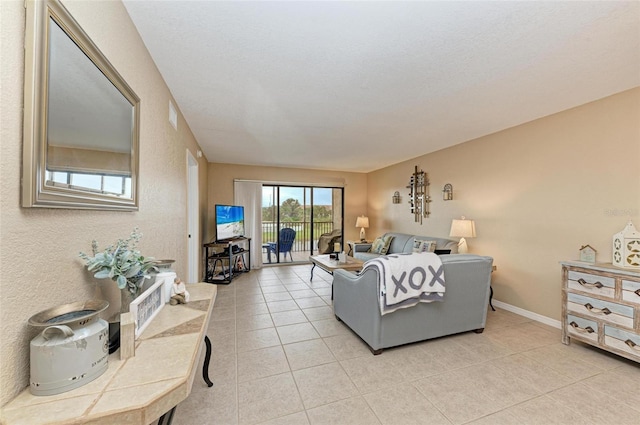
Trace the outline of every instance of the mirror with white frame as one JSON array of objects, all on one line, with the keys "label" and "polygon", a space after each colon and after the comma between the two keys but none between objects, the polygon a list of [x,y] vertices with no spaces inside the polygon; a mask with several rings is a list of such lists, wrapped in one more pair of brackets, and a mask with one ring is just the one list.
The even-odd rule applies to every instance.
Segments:
[{"label": "mirror with white frame", "polygon": [[25,102],[23,160],[22,207],[71,208],[121,210],[138,210],[138,181],[139,99],[136,95],[60,2],[56,0],[27,1],[27,21],[25,39]]}]

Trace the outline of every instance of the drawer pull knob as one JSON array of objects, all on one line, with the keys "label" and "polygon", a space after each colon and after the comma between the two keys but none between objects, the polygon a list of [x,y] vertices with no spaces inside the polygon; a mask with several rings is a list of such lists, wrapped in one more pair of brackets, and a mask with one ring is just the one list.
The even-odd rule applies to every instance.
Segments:
[{"label": "drawer pull knob", "polygon": [[584,305],[587,310],[593,313],[598,314],[603,314],[607,315],[611,314],[611,311],[607,308],[606,307],[601,309],[593,307],[590,303],[588,303]]},{"label": "drawer pull knob", "polygon": [[570,324],[577,332],[586,333],[593,333],[595,332],[593,328],[589,326],[582,328],[574,321],[573,320]]},{"label": "drawer pull knob", "polygon": [[625,342],[625,344],[629,346],[630,348],[635,350],[640,351],[640,345],[637,344],[632,341],[633,340],[627,339]]},{"label": "drawer pull knob", "polygon": [[635,293],[635,294],[639,296],[640,296],[640,289],[637,290],[633,292]]},{"label": "drawer pull knob", "polygon": [[603,287],[604,285],[601,283],[600,282],[590,283],[581,278],[576,281],[581,285],[585,287],[592,288],[594,287],[599,289]]}]

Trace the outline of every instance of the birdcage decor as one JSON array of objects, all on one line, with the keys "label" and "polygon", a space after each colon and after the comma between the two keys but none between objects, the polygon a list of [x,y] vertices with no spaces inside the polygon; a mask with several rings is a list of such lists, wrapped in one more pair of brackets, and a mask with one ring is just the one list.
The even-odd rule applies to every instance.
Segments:
[{"label": "birdcage decor", "polygon": [[622,231],[613,235],[613,257],[612,262],[614,266],[635,269],[640,269],[640,232],[638,232],[630,220]]},{"label": "birdcage decor", "polygon": [[408,187],[409,191],[409,199],[410,211],[414,216],[415,222],[422,224],[424,218],[428,218],[430,214],[429,207],[431,200],[428,192],[429,184],[427,173],[418,169],[418,166],[415,166],[415,170],[410,179]]}]

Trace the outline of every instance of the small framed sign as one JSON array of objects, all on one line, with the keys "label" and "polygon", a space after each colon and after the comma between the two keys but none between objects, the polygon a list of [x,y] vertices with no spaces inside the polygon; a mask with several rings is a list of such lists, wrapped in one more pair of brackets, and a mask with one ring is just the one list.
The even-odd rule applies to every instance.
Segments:
[{"label": "small framed sign", "polygon": [[135,323],[135,338],[137,339],[151,321],[165,305],[165,292],[163,286],[164,280],[160,279],[133,301],[130,305],[130,311],[133,315]]},{"label": "small framed sign", "polygon": [[584,262],[591,263],[595,263],[596,261],[596,255],[597,251],[592,247],[589,245],[585,245],[580,248],[579,253],[580,251],[580,256],[579,260]]}]

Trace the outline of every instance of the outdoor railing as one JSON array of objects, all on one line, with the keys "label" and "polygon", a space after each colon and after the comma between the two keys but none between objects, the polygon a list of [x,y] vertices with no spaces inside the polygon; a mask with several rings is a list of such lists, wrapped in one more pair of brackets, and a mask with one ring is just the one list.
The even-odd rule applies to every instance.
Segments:
[{"label": "outdoor railing", "polygon": [[[276,222],[268,222],[262,221],[262,237],[263,243],[273,242],[277,242],[277,235],[282,228],[292,228],[296,233],[292,250],[295,252],[302,251],[309,251],[310,247],[309,242],[311,238],[311,223],[307,221],[291,222],[281,222],[279,229]],[[317,242],[320,235],[333,231],[333,222],[322,222],[314,221],[313,226],[313,250],[317,250]]]}]

